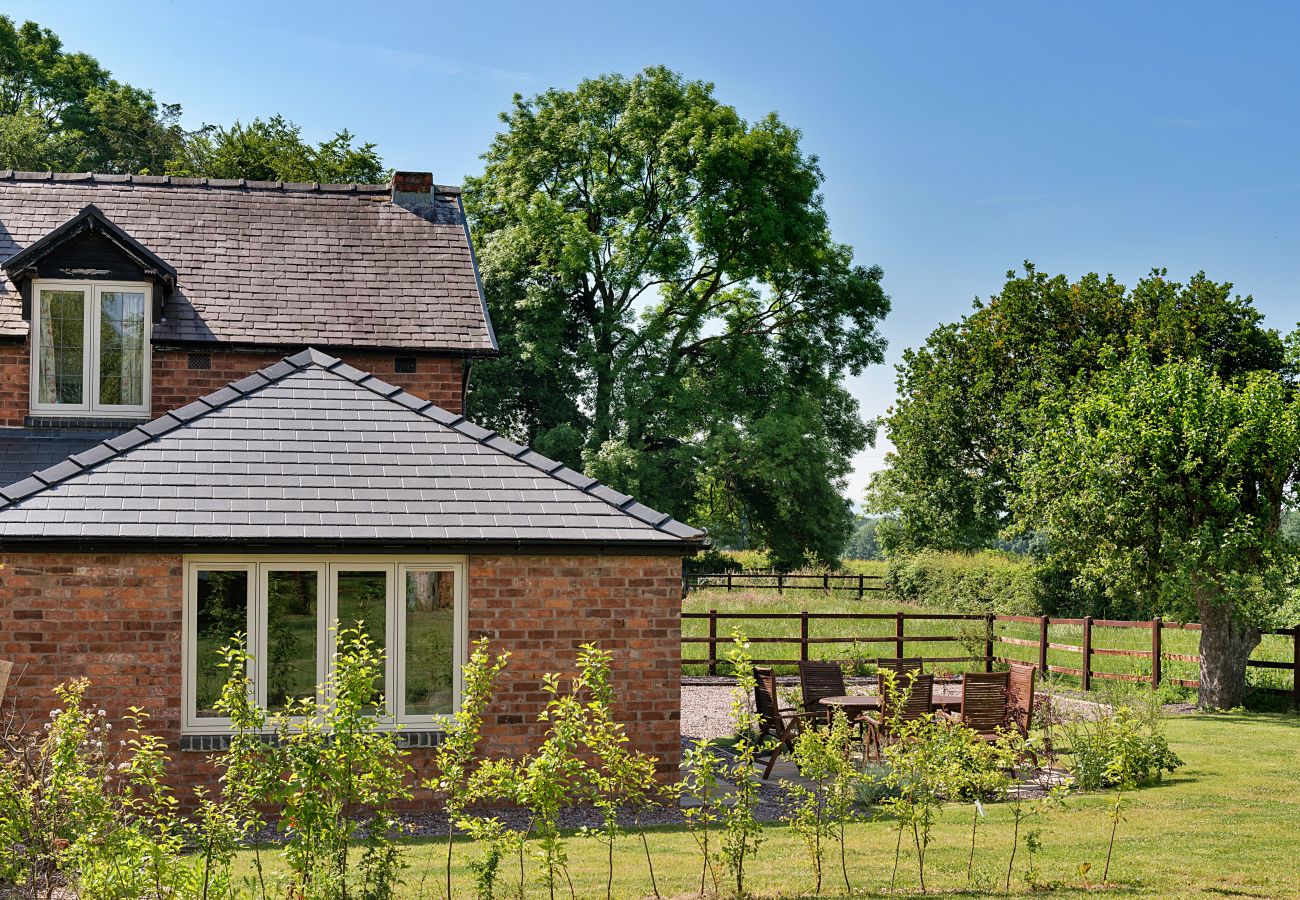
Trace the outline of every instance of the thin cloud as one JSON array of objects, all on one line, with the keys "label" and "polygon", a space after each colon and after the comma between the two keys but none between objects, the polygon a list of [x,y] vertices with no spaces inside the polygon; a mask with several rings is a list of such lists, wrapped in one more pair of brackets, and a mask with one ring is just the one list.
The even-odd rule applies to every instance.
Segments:
[{"label": "thin cloud", "polygon": [[333,53],[343,53],[392,70],[404,72],[424,72],[442,77],[492,81],[515,84],[536,82],[538,77],[530,73],[474,63],[469,63],[449,57],[385,46],[350,42],[340,42],[308,37],[305,42],[318,49]]}]

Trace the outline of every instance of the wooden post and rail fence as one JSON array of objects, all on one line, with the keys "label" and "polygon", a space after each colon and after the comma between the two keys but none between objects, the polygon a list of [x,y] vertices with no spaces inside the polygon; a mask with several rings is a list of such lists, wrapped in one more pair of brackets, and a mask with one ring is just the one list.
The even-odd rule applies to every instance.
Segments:
[{"label": "wooden post and rail fence", "polygon": [[861,598],[871,593],[884,593],[887,589],[884,576],[863,574],[751,572],[730,572],[707,574],[688,574],[683,577],[683,598],[696,589],[711,589],[728,591],[750,589],[774,589],[783,594],[787,588],[793,590],[847,591]]},{"label": "wooden post and rail fence", "polygon": [[[975,663],[990,672],[996,663],[1027,663],[1036,665],[1040,672],[1076,676],[1084,690],[1090,690],[1095,680],[1118,680],[1148,684],[1154,691],[1163,680],[1188,688],[1199,688],[1199,680],[1168,676],[1163,670],[1165,662],[1200,663],[1199,655],[1172,652],[1164,648],[1162,634],[1171,630],[1200,631],[1201,625],[1164,622],[1161,618],[1145,621],[980,614],[877,613],[746,613],[710,611],[681,613],[683,620],[706,620],[706,636],[682,636],[682,644],[706,644],[706,656],[702,659],[683,658],[685,664],[705,665],[710,675],[718,674],[720,648],[730,643],[732,629],[738,625],[751,645],[757,645],[755,664],[792,666],[811,658],[812,648],[821,645],[865,645],[881,648],[875,657],[918,656],[906,652],[908,644],[963,643],[966,649],[982,645],[982,653],[922,657],[924,663]],[[1293,679],[1291,688],[1255,687],[1259,691],[1287,695],[1295,708],[1300,709],[1300,626],[1263,634],[1289,637],[1292,660],[1250,659],[1249,667],[1290,671]],[[811,624],[832,620],[871,622],[893,621],[891,634],[813,636]],[[1143,629],[1150,633],[1150,649],[1100,647],[1094,639],[1096,629]],[[1106,657],[1138,658],[1150,661],[1144,673],[1121,673],[1097,668],[1095,660]],[[782,621],[798,624],[798,634],[749,636],[743,622]],[[907,633],[907,623],[970,622],[967,634]],[[1049,631],[1054,626],[1075,626],[1082,630],[1080,644],[1052,641]],[[1036,626],[1037,635],[1032,639],[998,632],[998,625],[1011,624]],[[775,657],[761,653],[765,645],[796,645],[799,657]],[[1078,666],[1063,666],[1049,661],[1049,651],[1078,655]],[[1031,659],[1015,658],[1000,653],[998,645],[1032,648]],[[719,623],[727,624],[723,633],[719,634]]]}]

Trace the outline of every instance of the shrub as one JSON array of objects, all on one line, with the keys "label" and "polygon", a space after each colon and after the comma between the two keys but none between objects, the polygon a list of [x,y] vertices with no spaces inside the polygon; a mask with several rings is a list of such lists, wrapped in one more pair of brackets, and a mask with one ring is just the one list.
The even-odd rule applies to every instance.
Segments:
[{"label": "shrub", "polygon": [[[137,707],[129,710],[127,732],[120,740],[110,740],[112,726],[105,711],[88,709],[84,700],[89,681],[80,679],[54,689],[60,702],[40,731],[26,732],[16,726],[6,729],[0,761],[0,880],[26,886],[28,895],[50,896],[57,887],[67,885],[76,895],[107,900],[132,900],[137,897],[228,896],[227,867],[233,843],[216,834],[205,841],[192,840],[201,850],[199,859],[183,856],[186,842],[203,836],[177,816],[177,802],[164,783],[166,761],[162,739],[145,731],[148,715]],[[219,821],[211,802],[203,802],[203,817]]]},{"label": "shrub", "polygon": [[689,574],[701,573],[710,574],[715,573],[738,572],[742,570],[743,566],[734,553],[729,553],[713,548],[683,559],[683,570]]},{"label": "shrub", "polygon": [[1043,595],[1035,563],[1028,558],[1001,551],[982,551],[978,553],[960,553],[927,551],[907,556],[896,556],[890,559],[887,572],[887,586],[894,597],[905,602],[958,612],[1027,615],[1041,614]]},{"label": "shrub", "polygon": [[1171,750],[1161,729],[1158,717],[1138,715],[1129,706],[1118,706],[1112,714],[1066,720],[1062,724],[1069,746],[1072,774],[1077,785],[1085,791],[1114,786],[1137,786],[1160,780],[1165,772],[1171,773],[1183,764],[1180,758]]},{"label": "shrub", "polygon": [[[411,796],[404,782],[410,770],[396,732],[382,730],[374,709],[384,707],[374,688],[384,669],[384,656],[361,627],[338,629],[334,668],[315,696],[293,701],[284,712],[268,720],[265,711],[247,701],[246,652],[240,647],[226,649],[226,663],[232,674],[218,707],[235,721],[236,732],[222,778],[232,805],[246,814],[243,831],[257,823],[256,806],[279,808],[288,839],[283,850],[290,875],[289,895],[307,900],[333,900],[353,896],[366,900],[385,900],[393,895],[404,866],[395,836],[394,802]],[[274,739],[262,742],[256,733],[268,722]],[[351,855],[358,838],[362,849],[358,860]]]},{"label": "shrub", "polygon": [[[461,706],[445,730],[444,738],[436,754],[438,778],[425,781],[425,787],[432,788],[443,797],[448,821],[445,877],[447,896],[452,897],[453,830],[455,825],[462,824],[469,804],[474,797],[476,761],[481,739],[484,713],[491,700],[496,681],[508,662],[509,653],[492,658],[486,638],[473,644],[469,660],[463,668],[463,697]],[[498,842],[489,838],[487,855],[475,872],[480,895],[491,896],[497,867],[500,858]],[[492,834],[491,825],[486,825],[486,833]]]}]

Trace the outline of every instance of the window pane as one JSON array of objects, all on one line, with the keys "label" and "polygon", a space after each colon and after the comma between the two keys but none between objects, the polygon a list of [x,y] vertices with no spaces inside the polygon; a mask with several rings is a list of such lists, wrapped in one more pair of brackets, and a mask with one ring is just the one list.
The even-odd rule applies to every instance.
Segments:
[{"label": "window pane", "polygon": [[[387,571],[339,571],[338,576],[337,616],[340,630],[360,626],[371,642],[376,652],[386,651],[385,627],[386,623]],[[372,707],[367,711],[378,712],[379,697],[383,694],[384,681],[382,675],[376,679],[376,687]]]},{"label": "window pane", "polygon": [[405,584],[405,685],[401,688],[404,692],[405,714],[410,717],[453,713],[454,629],[454,573],[449,571],[423,570],[407,570]]},{"label": "window pane", "polygon": [[39,345],[37,383],[38,402],[50,404],[83,404],[85,315],[85,294],[78,290],[40,290]]},{"label": "window pane", "polygon": [[102,291],[100,295],[99,401],[100,405],[143,405],[145,342],[145,296],[144,292]]},{"label": "window pane", "polygon": [[197,577],[196,622],[197,637],[196,644],[195,701],[196,715],[200,718],[218,716],[213,707],[231,673],[220,665],[223,661],[221,649],[234,643],[236,635],[247,632],[249,573],[244,571],[198,571]]},{"label": "window pane", "polygon": [[317,679],[317,615],[318,573],[314,571],[269,571],[267,575],[267,708],[272,711],[282,711],[292,699],[314,696]]}]

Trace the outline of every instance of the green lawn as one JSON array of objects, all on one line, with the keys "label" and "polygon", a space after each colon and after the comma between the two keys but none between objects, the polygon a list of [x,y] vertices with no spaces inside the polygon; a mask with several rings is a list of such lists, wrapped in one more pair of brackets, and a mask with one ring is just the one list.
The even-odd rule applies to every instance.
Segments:
[{"label": "green lawn", "polygon": [[[1111,873],[1119,895],[1142,897],[1300,897],[1300,868],[1295,865],[1296,822],[1300,822],[1300,797],[1295,780],[1300,770],[1300,715],[1260,714],[1177,717],[1167,723],[1171,745],[1187,765],[1163,784],[1131,793],[1126,822],[1121,826]],[[1104,861],[1111,794],[1079,795],[1041,822],[1040,879],[1058,885],[1053,896],[1080,897],[1087,895],[1077,871],[1080,863],[1091,862],[1094,882]],[[810,896],[812,884],[798,840],[782,827],[769,827],[751,871],[751,883],[758,896]],[[927,881],[933,892],[964,889],[970,806],[946,808],[935,830],[927,864]],[[850,878],[861,896],[880,896],[887,888],[895,841],[889,820],[853,825],[850,836]],[[649,834],[663,896],[687,898],[698,883],[698,858],[691,835],[679,829],[660,829]],[[977,867],[988,884],[1005,873],[1010,839],[1009,806],[992,804],[980,831]],[[574,836],[569,843],[572,873],[579,898],[604,896],[604,850],[591,840]],[[402,897],[437,897],[439,878],[439,845],[415,840],[407,846],[411,867]],[[615,895],[624,899],[651,896],[640,843],[626,838],[615,853]],[[463,843],[456,849],[456,898],[473,897],[465,864],[475,850]],[[545,897],[530,861],[528,898]],[[836,871],[822,897],[843,898]],[[904,860],[904,887],[915,888],[914,866]],[[1025,852],[1022,845],[1014,888],[1018,893],[1027,890],[1019,877]],[[506,869],[507,889],[516,871]]]},{"label": "green lawn", "polygon": [[[756,613],[798,613],[802,611],[844,613],[945,612],[902,605],[879,592],[860,599],[850,591],[786,590],[782,595],[773,590],[735,590],[707,589],[692,592],[683,603],[683,612]],[[906,654],[930,657],[983,656],[983,625],[979,623],[938,620],[906,622],[906,635],[966,636],[966,641],[907,642]],[[814,621],[810,620],[810,637],[893,636],[896,623],[891,619]],[[748,637],[798,637],[800,624],[798,620],[719,620],[718,638],[728,638],[733,627],[740,627]],[[1093,647],[1105,649],[1151,649],[1151,635],[1149,629],[1094,627]],[[1093,671],[1149,675],[1151,662],[1147,658],[1094,654]],[[1162,633],[1163,654],[1195,655],[1198,651],[1199,632],[1167,628]],[[1290,662],[1293,649],[1290,636],[1266,636],[1252,658]],[[1247,673],[1250,685],[1289,689],[1292,677],[1287,670],[1253,668]],[[761,643],[754,646],[754,656],[761,658],[798,658],[798,643]],[[707,659],[707,643],[684,643],[684,674],[705,674],[706,666],[689,661]],[[1037,623],[998,622],[995,628],[997,635],[1037,641]],[[1048,641],[1078,647],[1082,642],[1082,626],[1052,625]],[[853,645],[842,643],[814,645],[809,655],[816,659],[847,659],[853,654]],[[1037,648],[999,642],[994,647],[996,656],[1037,662]],[[1196,679],[1198,664],[1165,659],[1163,670],[1167,678]],[[1048,664],[1080,669],[1081,654],[1066,650],[1050,650]],[[859,654],[869,658],[895,655],[893,641],[857,645]],[[982,667],[982,662],[947,662],[927,667],[936,672],[958,672]],[[708,634],[707,620],[683,619],[683,635],[702,637]],[[1078,684],[1073,676],[1060,676],[1064,685]],[[793,673],[794,667],[778,667],[778,672]]]}]

